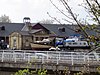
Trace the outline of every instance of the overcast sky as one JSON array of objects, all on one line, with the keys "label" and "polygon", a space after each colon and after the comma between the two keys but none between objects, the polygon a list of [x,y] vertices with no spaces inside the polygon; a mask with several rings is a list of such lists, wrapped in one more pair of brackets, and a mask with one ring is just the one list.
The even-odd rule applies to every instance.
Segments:
[{"label": "overcast sky", "polygon": [[[59,19],[62,17],[63,17],[63,16],[59,14],[59,13],[55,8],[50,2],[49,0],[0,0],[0,15],[3,15],[4,14],[10,17],[11,21],[17,23],[15,22],[19,23],[18,22],[20,23],[23,22],[23,18],[25,17],[29,17],[31,18],[31,22],[35,22],[35,23],[40,21],[44,19],[51,19],[47,14],[47,12],[49,12],[51,16],[56,17]],[[73,5],[71,6],[75,7],[74,10],[79,13],[82,13],[81,17],[82,16],[83,16],[82,10],[80,8],[76,7],[76,5],[82,2],[82,0],[71,0],[70,5]],[[60,6],[59,2],[56,1],[58,0],[53,0],[55,4],[59,5]]]}]

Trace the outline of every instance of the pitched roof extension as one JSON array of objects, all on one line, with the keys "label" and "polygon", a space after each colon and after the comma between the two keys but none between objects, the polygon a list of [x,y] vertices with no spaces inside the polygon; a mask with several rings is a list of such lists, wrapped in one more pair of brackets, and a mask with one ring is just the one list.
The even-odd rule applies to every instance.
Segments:
[{"label": "pitched roof extension", "polygon": [[21,31],[22,27],[23,29],[24,23],[0,23],[0,27],[4,26],[5,28],[5,30],[1,30],[0,28],[0,35],[1,37],[8,36],[10,36],[8,35],[15,31]]}]

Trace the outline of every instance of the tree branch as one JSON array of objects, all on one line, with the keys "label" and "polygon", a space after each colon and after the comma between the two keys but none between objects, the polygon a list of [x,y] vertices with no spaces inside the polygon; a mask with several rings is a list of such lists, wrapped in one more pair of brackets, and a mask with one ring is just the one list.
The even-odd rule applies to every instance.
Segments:
[{"label": "tree branch", "polygon": [[91,5],[89,1],[87,0],[86,1],[87,3],[90,8],[90,9],[98,22],[99,25],[100,23],[99,19],[93,10]]},{"label": "tree branch", "polygon": [[100,47],[97,47],[93,48],[86,53],[85,55],[86,55],[91,52],[93,51],[97,51],[100,50]]},{"label": "tree branch", "polygon": [[100,9],[100,5],[98,1],[96,0],[94,0],[98,6]]},{"label": "tree branch", "polygon": [[[64,25],[66,24],[63,24],[58,20],[54,17],[52,17],[47,11],[47,13],[49,16],[50,17],[58,22],[59,24]],[[67,28],[75,32],[76,32],[76,29],[75,29],[65,26]],[[82,35],[84,35],[83,33]],[[73,24],[72,23],[72,25],[73,25]],[[81,34],[81,33],[80,32],[80,34]]]},{"label": "tree branch", "polygon": [[[77,24],[84,33],[86,38],[88,37],[88,33],[82,28],[81,24],[76,18],[73,13],[68,4],[65,0],[61,0],[66,4],[64,5],[66,9],[67,9]],[[66,5],[67,6],[65,6],[65,5]]]},{"label": "tree branch", "polygon": [[57,7],[51,0],[50,1],[57,10],[65,16],[70,19],[73,20],[72,18],[68,16]]}]

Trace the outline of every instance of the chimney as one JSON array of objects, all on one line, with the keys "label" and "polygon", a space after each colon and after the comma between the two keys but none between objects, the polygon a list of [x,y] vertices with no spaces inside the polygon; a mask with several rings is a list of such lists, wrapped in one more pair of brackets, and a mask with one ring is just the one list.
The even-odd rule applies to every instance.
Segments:
[{"label": "chimney", "polygon": [[32,28],[31,23],[30,24],[31,19],[29,17],[25,17],[23,18],[23,22],[26,26],[27,24],[27,26],[29,30],[29,32]]},{"label": "chimney", "polygon": [[30,18],[28,17],[24,17],[23,20],[24,23],[30,23]]}]

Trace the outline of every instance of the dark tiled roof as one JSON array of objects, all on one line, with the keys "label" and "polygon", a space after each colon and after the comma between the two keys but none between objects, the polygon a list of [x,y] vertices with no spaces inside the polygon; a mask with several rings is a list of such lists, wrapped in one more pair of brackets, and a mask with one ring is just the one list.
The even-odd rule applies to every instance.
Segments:
[{"label": "dark tiled roof", "polygon": [[20,31],[18,32],[22,35],[25,35],[30,36],[30,35],[28,31]]},{"label": "dark tiled roof", "polygon": [[[76,34],[75,29],[79,27],[77,25],[73,25],[65,24],[67,25],[53,24],[40,24],[52,33],[54,33],[56,37],[57,36],[61,36],[61,37],[65,36],[66,37],[72,35],[76,35],[74,34],[78,35],[77,34],[79,35],[81,33],[77,33]],[[0,23],[0,27],[5,26],[5,30],[0,30],[0,36],[10,36],[8,35],[15,31],[17,31],[21,33],[23,35],[29,35],[29,33],[34,33],[38,31],[41,31],[39,30],[34,30],[34,29],[28,33],[28,29],[27,25],[26,25],[23,23]],[[88,33],[91,35],[96,35],[96,33],[91,30],[88,30]],[[62,27],[65,28],[65,32],[62,32],[58,29]],[[30,24],[33,26],[37,24],[36,22],[36,24],[34,23]],[[74,30],[74,31],[73,32],[73,30]]]},{"label": "dark tiled roof", "polygon": [[[77,25],[66,25],[54,24],[42,24],[43,26],[54,33],[59,36],[66,36],[66,37],[71,35],[78,34],[80,33],[77,33],[74,31]],[[62,32],[58,29],[60,28],[62,28],[60,27],[65,28],[65,32]]]},{"label": "dark tiled roof", "polygon": [[[80,27],[77,25],[73,25],[67,24],[63,25],[57,24],[42,24],[44,27],[53,32],[57,35],[60,36],[64,36],[77,35],[84,35],[84,33],[82,31],[78,33],[74,31]],[[92,30],[88,30],[90,29],[86,30],[86,32],[90,35],[97,35],[97,32],[96,32]],[[60,27],[64,27],[65,28],[65,32],[60,32],[59,29]],[[100,30],[100,26],[98,26],[99,29],[97,30]],[[90,24],[90,26],[91,26],[91,25]]]},{"label": "dark tiled roof", "polygon": [[[21,30],[22,31],[29,31],[29,30],[26,24],[25,24]],[[31,23],[32,26],[36,25],[36,23]]]},{"label": "dark tiled roof", "polygon": [[36,29],[29,31],[29,33],[35,33],[41,31],[43,29]]},{"label": "dark tiled roof", "polygon": [[22,27],[23,29],[24,23],[0,23],[0,27],[4,26],[5,28],[5,30],[1,30],[0,28],[0,36],[4,36],[2,37],[6,36],[10,36],[8,35],[15,31],[21,31]]}]

